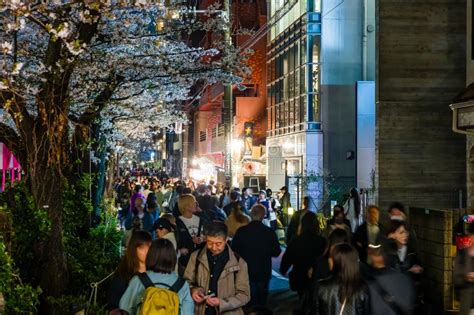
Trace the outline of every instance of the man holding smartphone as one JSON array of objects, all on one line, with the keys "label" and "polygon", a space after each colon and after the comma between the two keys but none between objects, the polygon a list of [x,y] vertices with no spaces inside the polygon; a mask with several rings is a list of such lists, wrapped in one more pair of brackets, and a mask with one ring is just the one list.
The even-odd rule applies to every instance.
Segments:
[{"label": "man holding smartphone", "polygon": [[202,249],[194,252],[191,256],[185,272],[184,277],[190,284],[192,297],[195,302],[195,315],[215,315],[219,314],[232,315],[237,315],[244,314],[242,308],[250,301],[250,291],[247,265],[245,261],[234,253],[227,244],[227,227],[224,223],[218,222],[213,222],[206,227],[206,246]]}]

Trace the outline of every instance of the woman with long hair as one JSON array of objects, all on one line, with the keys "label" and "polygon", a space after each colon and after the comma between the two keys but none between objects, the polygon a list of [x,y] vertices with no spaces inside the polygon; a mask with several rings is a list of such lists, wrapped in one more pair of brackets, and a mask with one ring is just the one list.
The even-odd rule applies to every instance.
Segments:
[{"label": "woman with long hair", "polygon": [[108,291],[107,296],[108,308],[111,314],[121,314],[118,308],[120,299],[127,288],[130,280],[136,274],[146,271],[146,258],[148,250],[152,242],[152,238],[151,234],[145,231],[139,230],[132,233],[128,246],[124,255],[115,273]]},{"label": "woman with long hair", "polygon": [[240,203],[236,203],[234,207],[233,206],[231,212],[226,221],[226,224],[228,228],[228,236],[232,238],[234,236],[236,232],[239,228],[248,224],[251,222],[251,218],[247,215],[244,212]]},{"label": "woman with long hair", "polygon": [[289,279],[290,287],[293,291],[297,291],[300,298],[302,298],[303,294],[310,285],[309,271],[318,258],[323,254],[326,248],[326,241],[320,234],[319,221],[318,223],[317,216],[312,212],[308,212],[302,216],[298,236],[290,242],[282,258],[280,269],[280,273],[285,275],[292,265],[293,267],[292,271],[289,274]]},{"label": "woman with long hair", "polygon": [[369,290],[367,286],[361,278],[358,260],[359,259],[357,249],[346,243],[341,243],[334,246],[331,251],[332,271],[332,276],[327,279],[320,281],[312,302],[310,308],[306,310],[306,314],[331,315],[338,315],[342,314],[349,315],[355,315],[370,314]]},{"label": "woman with long hair", "polygon": [[[179,301],[179,315],[186,315],[194,313],[194,303],[191,296],[189,285],[185,280],[181,278],[174,272],[177,262],[176,252],[172,243],[166,239],[158,239],[153,242],[146,257],[146,271],[132,278],[127,289],[120,300],[120,309],[127,312],[127,314],[132,315],[137,314],[139,307],[142,302],[142,298],[147,287],[152,286],[174,291],[178,295]],[[162,301],[163,305],[169,301]],[[167,310],[163,311],[168,314]]]},{"label": "woman with long hair", "polygon": [[346,209],[345,216],[350,222],[352,233],[354,233],[359,225],[361,225],[362,221],[361,201],[360,196],[356,188],[352,188],[350,191],[349,197],[345,204],[343,208]]}]

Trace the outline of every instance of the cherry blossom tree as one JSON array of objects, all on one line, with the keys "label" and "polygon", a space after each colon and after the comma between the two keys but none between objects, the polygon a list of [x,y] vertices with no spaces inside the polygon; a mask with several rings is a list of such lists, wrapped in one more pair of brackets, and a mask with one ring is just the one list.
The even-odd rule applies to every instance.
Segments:
[{"label": "cherry blossom tree", "polygon": [[68,285],[68,269],[62,241],[63,226],[62,199],[65,184],[77,175],[88,155],[91,143],[98,134],[106,137],[109,146],[122,142],[149,138],[155,128],[164,128],[176,122],[187,122],[181,107],[182,102],[196,96],[190,93],[192,86],[218,83],[237,84],[249,73],[245,63],[246,55],[225,42],[223,36],[215,36],[212,47],[202,48],[188,45],[189,36],[198,31],[220,33],[228,26],[228,17],[213,11],[208,19],[202,20],[184,13],[173,19],[170,9],[157,2],[116,0],[56,0],[48,1],[0,0],[0,140],[11,148],[27,173],[27,182],[37,207],[46,209],[52,224],[49,237],[44,241],[42,254],[37,263],[41,272],[40,285],[47,296],[60,296]]}]

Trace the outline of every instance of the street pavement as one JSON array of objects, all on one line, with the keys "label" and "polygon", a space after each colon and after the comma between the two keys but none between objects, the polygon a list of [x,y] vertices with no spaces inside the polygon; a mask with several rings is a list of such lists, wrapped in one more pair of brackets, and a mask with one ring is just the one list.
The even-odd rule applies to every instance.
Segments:
[{"label": "street pavement", "polygon": [[297,294],[289,289],[289,283],[288,278],[283,276],[278,272],[283,252],[279,257],[272,259],[272,278],[270,282],[270,292],[268,301],[267,306],[272,310],[274,315],[291,315],[293,308],[298,304],[298,299]]}]

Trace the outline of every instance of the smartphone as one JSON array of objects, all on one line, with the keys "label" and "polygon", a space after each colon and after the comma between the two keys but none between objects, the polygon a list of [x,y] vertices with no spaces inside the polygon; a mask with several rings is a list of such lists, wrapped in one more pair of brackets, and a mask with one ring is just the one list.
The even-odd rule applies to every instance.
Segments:
[{"label": "smartphone", "polygon": [[212,294],[206,295],[202,298],[205,299],[207,299],[211,297],[215,297],[215,295],[213,292]]}]

